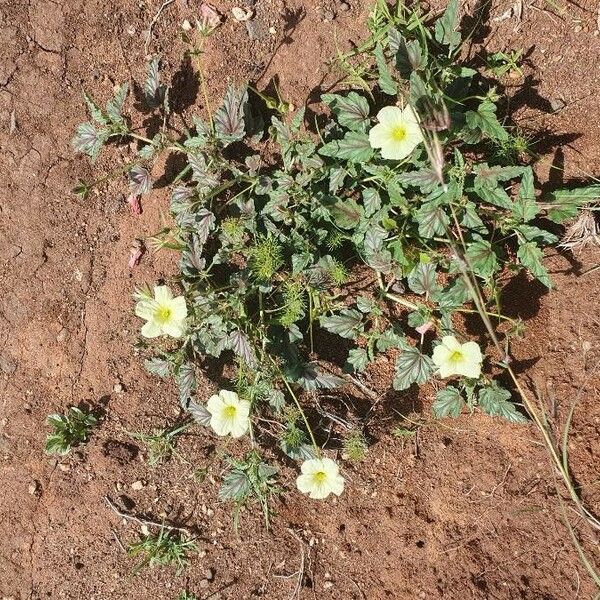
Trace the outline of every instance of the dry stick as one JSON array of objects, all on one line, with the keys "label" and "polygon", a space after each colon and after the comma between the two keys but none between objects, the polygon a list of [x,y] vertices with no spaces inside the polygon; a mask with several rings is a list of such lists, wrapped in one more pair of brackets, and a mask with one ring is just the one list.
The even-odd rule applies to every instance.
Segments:
[{"label": "dry stick", "polygon": [[295,587],[290,599],[291,600],[295,597],[299,598],[302,582],[304,576],[305,558],[304,546],[304,542],[292,528],[288,528],[288,532],[292,534],[296,538],[300,544],[301,555],[300,566],[298,570],[298,579]]},{"label": "dry stick", "polygon": [[104,499],[109,508],[120,517],[125,519],[130,520],[142,525],[158,527],[159,528],[182,532],[191,537],[189,530],[185,528],[168,525],[166,524],[140,518],[128,513],[121,511],[112,501],[108,496],[104,496]]},{"label": "dry stick", "polygon": [[145,50],[145,55],[148,56],[148,52],[151,41],[152,31],[162,13],[168,6],[174,2],[174,0],[165,0],[153,18],[148,27],[146,39],[144,48]]}]

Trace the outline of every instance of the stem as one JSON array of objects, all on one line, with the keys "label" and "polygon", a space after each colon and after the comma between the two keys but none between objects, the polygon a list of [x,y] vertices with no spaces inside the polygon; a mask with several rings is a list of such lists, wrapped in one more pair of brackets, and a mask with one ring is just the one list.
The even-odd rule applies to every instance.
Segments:
[{"label": "stem", "polygon": [[417,305],[409,301],[388,292],[384,292],[384,298],[391,300],[403,306],[412,310],[418,310],[419,308]]}]

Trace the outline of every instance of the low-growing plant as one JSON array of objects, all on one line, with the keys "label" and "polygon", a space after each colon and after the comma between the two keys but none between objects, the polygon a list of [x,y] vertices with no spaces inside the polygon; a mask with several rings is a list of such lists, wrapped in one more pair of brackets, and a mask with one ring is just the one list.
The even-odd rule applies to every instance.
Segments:
[{"label": "low-growing plant", "polygon": [[98,419],[90,412],[87,412],[76,407],[70,407],[66,414],[52,414],[47,417],[47,423],[52,427],[53,432],[47,436],[45,444],[45,452],[49,454],[56,454],[65,455],[69,453],[72,448],[86,441],[92,428],[98,423]]},{"label": "low-growing plant", "polygon": [[[138,142],[136,155],[118,171],[127,174],[132,204],[152,190],[151,165],[167,152],[181,155],[186,164],[173,179],[170,207],[173,221],[150,238],[152,248],[180,251],[179,296],[164,284],[136,292],[136,314],[145,321],[141,333],[147,338],[170,337],[145,364],[152,374],[177,380],[180,404],[200,424],[211,428],[220,437],[246,438],[251,448],[243,459],[228,458],[229,466],[219,497],[234,501],[236,512],[251,499],[257,499],[268,521],[275,471],[257,449],[273,436],[289,459],[303,461],[297,487],[315,499],[342,493],[343,481],[336,464],[322,453],[325,436],[313,409],[315,394],[349,383],[348,373],[363,373],[385,353],[396,360],[392,387],[398,392],[430,382],[436,390],[433,412],[439,418],[476,410],[520,424],[528,419],[496,375],[505,369],[517,384],[510,366],[510,342],[523,331],[523,324],[503,313],[503,291],[512,277],[522,274],[550,289],[553,281],[543,263],[543,247],[558,243],[555,226],[576,215],[580,206],[600,197],[600,185],[542,193],[537,190],[528,138],[511,122],[499,84],[462,59],[457,0],[451,0],[442,17],[379,0],[369,20],[370,37],[356,49],[338,56],[349,89],[321,96],[328,115],[308,122],[304,108],[294,111],[280,98],[272,103],[269,127],[248,98],[248,86],[229,86],[222,105],[212,113],[205,97],[205,116],[191,115],[193,127],[180,131],[172,124],[168,88],[160,81],[159,58],[150,60],[144,90],[147,107],[162,117],[163,127],[150,138],[137,133],[123,114],[128,84],[121,85],[104,110],[86,95],[92,121],[79,127],[73,146],[94,160],[108,142]],[[197,388],[196,371],[216,359],[229,363],[234,374],[227,389],[207,400]],[[342,370],[322,360],[324,344],[348,348]],[[463,319],[479,314],[485,330],[478,343],[468,338]],[[347,438],[345,452],[356,457],[366,450],[365,438]],[[97,183],[80,183],[76,190],[84,198]],[[514,65],[519,57],[510,54],[502,64]]]},{"label": "low-growing plant", "polygon": [[148,460],[148,465],[153,466],[165,462],[177,451],[175,449],[177,437],[183,433],[194,421],[189,420],[171,427],[162,429],[156,429],[150,434],[138,432],[130,432],[129,435],[133,438],[141,441],[147,446]]},{"label": "low-growing plant", "polygon": [[198,549],[196,543],[185,535],[163,527],[157,535],[146,534],[139,542],[135,542],[129,545],[127,551],[129,556],[134,557],[141,557],[141,561],[135,569],[136,573],[147,566],[153,567],[158,566],[175,566],[178,576],[185,568],[189,562],[188,555]]}]

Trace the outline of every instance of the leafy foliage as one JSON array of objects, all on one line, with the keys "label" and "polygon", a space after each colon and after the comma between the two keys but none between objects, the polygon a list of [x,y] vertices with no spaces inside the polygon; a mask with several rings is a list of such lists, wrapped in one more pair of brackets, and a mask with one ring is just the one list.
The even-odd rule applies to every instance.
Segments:
[{"label": "leafy foliage", "polygon": [[152,568],[156,566],[175,566],[177,575],[181,574],[189,562],[188,554],[197,550],[196,543],[184,535],[163,527],[157,536],[149,535],[145,535],[141,540],[130,545],[127,550],[129,556],[143,558],[134,571],[136,572],[148,566]]},{"label": "leafy foliage", "polygon": [[[576,215],[578,207],[600,198],[600,186],[538,194],[526,139],[512,123],[489,71],[463,61],[458,0],[450,0],[444,13],[436,19],[399,3],[394,10],[379,1],[369,20],[371,36],[355,50],[338,56],[349,88],[321,96],[331,119],[318,132],[305,129],[305,109],[293,110],[290,103],[255,92],[272,112],[268,128],[250,105],[247,86],[229,86],[222,103],[213,114],[194,116],[183,135],[170,124],[169,88],[160,83],[159,59],[150,60],[143,94],[149,107],[162,113],[164,127],[151,140],[129,130],[123,111],[128,86],[121,86],[104,111],[86,95],[91,121],[78,127],[73,146],[94,159],[109,140],[137,139],[141,147],[126,170],[132,194],[150,193],[152,163],[165,153],[180,153],[185,165],[174,178],[170,206],[173,222],[152,237],[154,246],[181,251],[179,278],[188,309],[187,330],[177,345],[146,361],[146,369],[161,377],[173,376],[179,387],[180,404],[197,424],[210,425],[210,414],[197,396],[196,369],[216,357],[235,366],[232,383],[240,397],[251,403],[252,417],[264,416],[259,425],[278,438],[280,450],[294,460],[304,460],[319,454],[304,408],[317,406],[321,392],[345,384],[350,374],[364,373],[384,353],[396,362],[392,386],[398,393],[431,380],[438,373],[431,357],[434,337],[460,336],[461,314],[477,312],[494,326],[497,320],[508,321],[514,331],[520,324],[502,315],[502,291],[511,275],[526,273],[550,288],[553,283],[543,263],[543,248],[558,241],[548,222],[560,223]],[[519,422],[524,418],[510,401],[510,393],[493,382],[485,367],[478,381],[456,376],[437,395],[432,409],[437,417],[457,417],[467,408]],[[402,161],[385,161],[368,137],[379,109],[395,100],[412,106],[419,119],[423,141]],[[230,458],[220,495],[239,509],[253,499],[259,502],[267,521],[275,471],[254,448],[243,460]],[[343,374],[323,362],[322,344],[343,349]],[[493,56],[495,76],[514,69],[519,55]],[[158,441],[169,454],[170,437],[164,431],[155,433]],[[76,191],[84,198],[94,185],[81,182]],[[347,437],[353,448],[363,447],[360,438]],[[510,336],[499,331],[493,338],[504,338],[507,350]]]},{"label": "leafy foliage", "polygon": [[71,448],[86,441],[92,428],[97,425],[98,421],[95,416],[76,407],[70,407],[65,415],[59,414],[52,414],[47,417],[47,423],[53,428],[53,432],[47,436],[44,451],[49,454],[57,454],[64,455],[68,454]]}]

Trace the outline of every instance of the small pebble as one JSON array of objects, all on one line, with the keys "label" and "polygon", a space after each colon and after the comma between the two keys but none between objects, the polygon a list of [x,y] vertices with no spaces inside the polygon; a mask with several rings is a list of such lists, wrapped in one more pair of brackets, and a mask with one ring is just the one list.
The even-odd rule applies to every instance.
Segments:
[{"label": "small pebble", "polygon": [[581,25],[576,25],[574,28],[574,32],[577,33],[581,32],[583,28],[582,27]]},{"label": "small pebble", "polygon": [[215,576],[214,570],[211,568],[209,568],[205,570],[204,575],[205,579],[209,580],[207,581],[212,581],[214,578],[214,574]]},{"label": "small pebble", "polygon": [[350,5],[346,2],[341,2],[339,6],[339,10],[343,12],[347,12],[351,9]]},{"label": "small pebble", "polygon": [[119,382],[116,382],[113,387],[113,391],[116,393],[121,393],[125,390],[124,389],[123,385]]},{"label": "small pebble", "polygon": [[200,579],[199,586],[200,588],[205,589],[209,587],[210,583],[207,579],[202,579],[201,581]]},{"label": "small pebble", "polygon": [[60,463],[58,465],[59,470],[63,471],[61,472],[66,472],[70,471],[70,464]]},{"label": "small pebble", "polygon": [[133,482],[130,487],[131,487],[131,489],[135,491],[139,491],[143,489],[144,487],[144,483],[140,480]]},{"label": "small pebble", "polygon": [[29,484],[28,489],[28,493],[31,495],[40,496],[41,494],[41,485],[38,480],[34,480]]},{"label": "small pebble", "polygon": [[323,589],[328,589],[332,588],[334,584],[330,581],[325,581],[323,585]]}]

